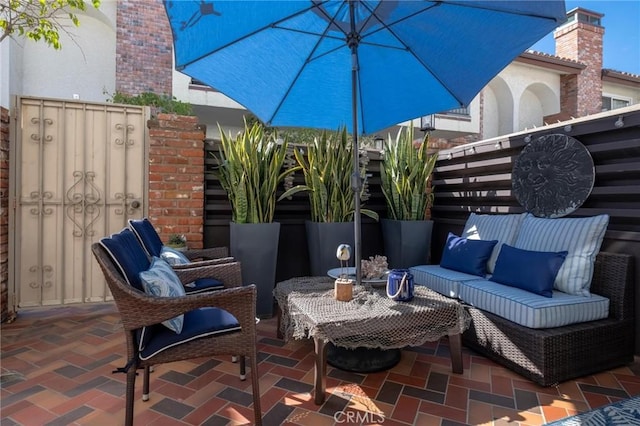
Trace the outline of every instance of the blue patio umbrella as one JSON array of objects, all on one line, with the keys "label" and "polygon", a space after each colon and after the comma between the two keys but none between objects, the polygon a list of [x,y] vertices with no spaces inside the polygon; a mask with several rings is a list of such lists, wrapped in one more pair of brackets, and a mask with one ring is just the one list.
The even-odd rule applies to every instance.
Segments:
[{"label": "blue patio umbrella", "polygon": [[220,91],[244,106],[264,122],[273,126],[305,127],[335,130],[345,125],[352,134],[354,142],[354,169],[353,176],[356,279],[360,282],[360,194],[363,183],[358,170],[358,135],[371,133],[410,119],[467,105],[488,82],[517,56],[564,21],[566,17],[564,1],[476,1],[470,0],[448,1],[320,1],[183,1],[164,1],[173,34],[176,69]]}]

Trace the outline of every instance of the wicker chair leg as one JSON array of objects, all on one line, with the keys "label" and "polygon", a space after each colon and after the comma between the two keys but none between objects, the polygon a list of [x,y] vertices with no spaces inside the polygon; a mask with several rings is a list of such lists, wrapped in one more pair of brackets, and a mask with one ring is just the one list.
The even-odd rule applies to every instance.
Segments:
[{"label": "wicker chair leg", "polygon": [[258,370],[256,356],[250,357],[251,378],[252,382],[253,406],[255,421],[256,426],[262,426],[262,415],[261,410],[260,395],[258,375]]},{"label": "wicker chair leg", "polygon": [[145,366],[144,369],[144,374],[143,389],[142,400],[144,401],[148,401],[149,399],[150,377],[150,373],[151,367],[149,366]]},{"label": "wicker chair leg", "polygon": [[245,356],[241,356],[240,359],[240,380],[242,381],[246,380],[246,358]]},{"label": "wicker chair leg", "polygon": [[125,414],[125,426],[133,426],[134,401],[135,395],[135,388],[136,368],[130,368],[127,372],[126,391]]}]

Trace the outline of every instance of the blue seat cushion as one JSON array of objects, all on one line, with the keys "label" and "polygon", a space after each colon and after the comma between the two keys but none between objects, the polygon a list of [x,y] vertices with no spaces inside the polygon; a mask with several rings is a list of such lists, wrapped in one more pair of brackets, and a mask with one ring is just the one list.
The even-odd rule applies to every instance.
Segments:
[{"label": "blue seat cushion", "polygon": [[552,298],[545,297],[528,291],[487,280],[479,279],[472,281],[466,281],[460,284],[460,298],[466,303],[477,308],[487,311],[521,325],[530,328],[550,328],[607,318],[609,313],[609,300],[601,296],[593,294],[589,297],[568,294],[554,289]]},{"label": "blue seat cushion", "polygon": [[228,312],[218,308],[208,307],[190,311],[184,314],[184,322],[181,334],[176,334],[160,324],[149,327],[144,331],[145,336],[139,336],[145,340],[141,341],[139,357],[143,360],[146,360],[160,353],[165,350],[192,340],[205,337],[238,331],[242,328],[236,318]]},{"label": "blue seat cushion", "polygon": [[186,293],[191,294],[195,294],[215,290],[219,290],[225,288],[222,282],[216,279],[212,278],[201,278],[189,283],[185,284],[185,289]]},{"label": "blue seat cushion", "polygon": [[162,257],[161,252],[163,245],[162,241],[152,224],[147,218],[136,220],[131,218],[128,222],[130,228],[140,242],[144,249],[150,257]]},{"label": "blue seat cushion", "polygon": [[119,269],[122,274],[129,285],[141,291],[144,291],[140,277],[140,272],[148,270],[151,263],[145,252],[130,229],[125,228],[120,232],[109,237],[100,239],[100,243],[110,255],[114,263]]},{"label": "blue seat cushion", "polygon": [[449,269],[443,268],[438,265],[420,265],[409,268],[414,277],[414,281],[416,285],[423,285],[439,293],[452,298],[459,298],[459,289],[462,282],[479,279],[477,276]]}]

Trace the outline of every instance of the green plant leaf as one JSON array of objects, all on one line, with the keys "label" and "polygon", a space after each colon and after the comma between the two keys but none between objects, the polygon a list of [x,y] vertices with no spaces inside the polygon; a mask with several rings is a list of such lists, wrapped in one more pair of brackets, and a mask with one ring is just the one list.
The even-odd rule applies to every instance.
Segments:
[{"label": "green plant leaf", "polygon": [[[351,188],[351,176],[353,172],[353,146],[345,127],[337,132],[323,132],[304,147],[304,152],[300,149],[294,149],[294,155],[297,165],[295,170],[302,170],[305,184],[294,187],[286,191],[279,199],[287,198],[304,191],[308,193],[312,221],[321,222],[343,222],[353,220],[355,205],[353,192]],[[374,211],[362,209],[362,213],[377,220],[378,216]],[[361,175],[366,176],[366,167],[361,167]]]},{"label": "green plant leaf", "polygon": [[433,200],[432,188],[429,187],[429,181],[435,167],[437,156],[428,154],[428,140],[426,136],[418,148],[413,145],[414,137],[413,124],[400,130],[393,141],[389,135],[388,141],[383,150],[383,160],[380,166],[381,170],[381,186],[387,205],[388,214],[390,218],[398,220],[425,220],[427,209],[431,207]]},{"label": "green plant leaf", "polygon": [[296,168],[283,169],[288,144],[285,139],[282,144],[277,144],[277,133],[267,133],[261,123],[255,121],[251,126],[245,120],[245,129],[235,138],[225,134],[219,126],[221,138],[219,156],[214,156],[218,162],[218,168],[215,173],[228,196],[232,209],[232,218],[235,223],[268,223],[273,221],[278,187],[288,175],[294,172]]}]

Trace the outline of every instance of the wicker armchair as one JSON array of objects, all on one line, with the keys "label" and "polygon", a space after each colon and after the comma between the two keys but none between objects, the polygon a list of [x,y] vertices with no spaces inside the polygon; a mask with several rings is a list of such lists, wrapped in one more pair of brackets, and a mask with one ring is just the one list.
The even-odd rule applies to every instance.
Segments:
[{"label": "wicker armchair", "polygon": [[[261,425],[260,395],[258,381],[256,337],[256,289],[254,285],[242,286],[240,264],[236,262],[214,265],[199,266],[175,271],[183,283],[206,277],[212,277],[223,282],[226,289],[206,293],[190,294],[180,297],[161,297],[147,295],[132,283],[137,265],[145,264],[139,252],[143,251],[131,233],[123,231],[92,245],[92,251],[103,273],[119,311],[125,333],[127,350],[127,365],[117,371],[127,373],[125,423],[132,426],[136,375],[139,368],[144,368],[143,400],[148,400],[149,388],[149,366],[188,359],[221,355],[239,355],[241,359],[241,374],[244,374],[244,358],[249,357],[255,424]],[[184,328],[180,336],[164,327],[161,322],[184,313]],[[113,258],[114,250],[120,250],[124,262]],[[141,342],[146,338],[150,337],[143,348]],[[175,342],[164,341],[168,335]]]},{"label": "wicker armchair", "polygon": [[[134,233],[149,256],[155,256],[160,257],[162,249],[164,245],[153,225],[148,218],[138,219],[130,219],[128,222],[129,227]],[[203,249],[189,249],[182,252],[190,261],[217,259],[229,257],[229,251],[227,247],[214,247]]]}]

